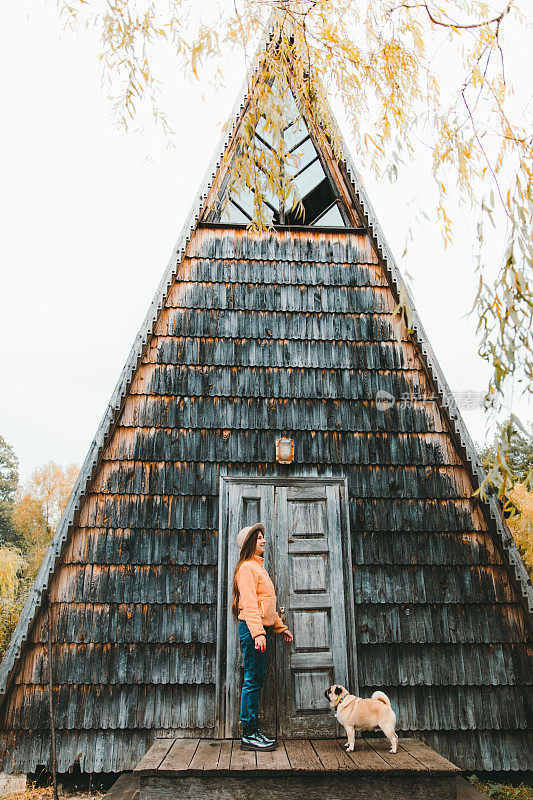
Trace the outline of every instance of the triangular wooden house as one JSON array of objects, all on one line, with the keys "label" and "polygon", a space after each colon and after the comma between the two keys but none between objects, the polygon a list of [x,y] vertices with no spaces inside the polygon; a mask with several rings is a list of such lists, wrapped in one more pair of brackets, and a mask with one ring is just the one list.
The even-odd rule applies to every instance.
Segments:
[{"label": "triangular wooden house", "polygon": [[[117,385],[0,669],[2,770],[25,773],[50,765],[48,638],[51,634],[58,771],[65,772],[76,763],[86,772],[131,770],[158,735],[221,737],[238,735],[239,667],[235,624],[228,610],[236,532],[258,518],[266,524],[270,565],[284,612],[295,635],[294,647],[276,651],[277,692],[269,688],[265,725],[286,737],[337,734],[322,691],[332,682],[345,683],[363,697],[378,688],[388,693],[398,713],[400,731],[416,735],[467,770],[529,770],[533,768],[532,586],[495,500],[485,504],[471,497],[482,477],[475,450],[414,308],[412,334],[393,312],[405,287],[347,148],[338,163],[326,138],[298,111],[285,139],[302,156],[296,182],[306,217],[284,214],[271,198],[273,229],[261,234],[249,229],[250,197],[228,195],[228,177],[247,102],[243,93],[230,130],[210,168]],[[279,438],[293,440],[294,462],[285,465],[275,458]],[[257,130],[257,146],[269,148],[268,129]]]}]

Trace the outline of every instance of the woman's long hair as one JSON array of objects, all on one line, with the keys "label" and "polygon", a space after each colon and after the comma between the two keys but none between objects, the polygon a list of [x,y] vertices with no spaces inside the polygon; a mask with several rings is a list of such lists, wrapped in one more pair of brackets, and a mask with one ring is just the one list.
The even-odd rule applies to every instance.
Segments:
[{"label": "woman's long hair", "polygon": [[235,568],[233,580],[233,593],[232,612],[235,618],[238,619],[239,609],[239,601],[240,595],[237,580],[237,574],[240,567],[245,561],[253,557],[255,553],[257,541],[259,534],[263,532],[259,529],[251,534],[241,549],[239,559]]}]

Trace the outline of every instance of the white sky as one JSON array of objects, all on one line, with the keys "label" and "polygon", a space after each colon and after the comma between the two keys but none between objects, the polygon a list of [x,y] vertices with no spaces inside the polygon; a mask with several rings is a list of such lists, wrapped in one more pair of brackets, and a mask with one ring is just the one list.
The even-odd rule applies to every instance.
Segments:
[{"label": "white sky", "polygon": [[[176,68],[166,71],[166,104],[176,135],[174,151],[166,148],[162,138],[118,131],[114,125],[109,104],[101,88],[96,46],[91,34],[60,33],[54,2],[23,1],[4,5],[0,35],[0,55],[3,78],[3,123],[0,129],[1,182],[0,209],[1,238],[0,330],[3,354],[0,393],[0,432],[17,451],[22,478],[47,460],[82,463],[204,173],[239,88],[242,76],[236,63],[229,62],[225,87],[202,94],[198,85],[185,84]],[[429,181],[424,155],[395,186],[363,176],[384,231],[401,266],[414,276],[413,290],[417,309],[452,390],[484,391],[490,370],[477,354],[474,320],[464,319],[474,297],[473,257],[474,219],[463,218],[456,229],[454,246],[446,251],[431,219],[419,232],[406,260],[401,260],[410,213],[405,197],[421,194]],[[488,421],[480,409],[462,413],[475,442],[485,442]],[[524,421],[533,417],[531,404],[515,401],[512,408]],[[503,252],[504,230],[495,242],[495,255]]]}]

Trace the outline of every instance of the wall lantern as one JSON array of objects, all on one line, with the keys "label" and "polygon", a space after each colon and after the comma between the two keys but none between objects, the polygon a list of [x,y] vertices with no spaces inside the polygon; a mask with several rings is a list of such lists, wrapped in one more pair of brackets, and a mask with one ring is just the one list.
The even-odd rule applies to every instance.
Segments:
[{"label": "wall lantern", "polygon": [[276,459],[279,464],[289,464],[294,462],[294,440],[286,438],[280,438],[276,440]]}]

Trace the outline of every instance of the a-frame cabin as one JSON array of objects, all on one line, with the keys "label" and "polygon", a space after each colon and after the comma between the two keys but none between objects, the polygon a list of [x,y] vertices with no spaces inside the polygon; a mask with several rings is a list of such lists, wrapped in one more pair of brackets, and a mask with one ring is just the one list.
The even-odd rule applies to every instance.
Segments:
[{"label": "a-frame cabin", "polygon": [[[25,773],[50,764],[48,636],[51,640],[58,771],[65,772],[77,762],[83,772],[131,770],[158,736],[229,737],[238,735],[239,665],[235,624],[228,610],[236,531],[245,524],[261,519],[267,528],[269,566],[295,639],[293,649],[278,649],[265,709],[266,725],[286,737],[336,734],[322,691],[329,683],[343,683],[364,697],[379,687],[391,697],[402,732],[418,736],[466,770],[532,770],[532,586],[495,500],[485,504],[472,496],[482,476],[475,451],[414,308],[412,334],[394,312],[404,285],[347,149],[339,163],[325,137],[294,103],[285,141],[302,156],[296,182],[306,217],[283,215],[275,198],[267,198],[275,227],[261,234],[249,229],[250,197],[229,195],[228,179],[247,104],[245,94],[239,99],[232,127],[200,191],[118,383],[0,669],[1,769]],[[276,440],[283,436],[294,441],[294,463],[277,463]],[[267,125],[257,131],[257,146],[269,148]]]}]

